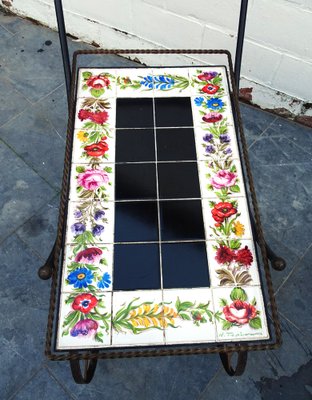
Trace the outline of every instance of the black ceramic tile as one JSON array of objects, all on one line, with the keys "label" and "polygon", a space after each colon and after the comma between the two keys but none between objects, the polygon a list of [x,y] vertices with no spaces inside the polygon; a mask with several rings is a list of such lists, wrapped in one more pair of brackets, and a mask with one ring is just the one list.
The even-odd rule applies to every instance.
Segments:
[{"label": "black ceramic tile", "polygon": [[155,164],[117,164],[115,168],[115,177],[116,181],[115,196],[115,200],[147,199],[157,199],[156,184],[156,168]]},{"label": "black ceramic tile", "polygon": [[147,289],[160,289],[160,273],[159,252],[159,248],[158,244],[143,244],[139,245],[135,244],[131,244],[125,245],[121,244],[114,247],[114,276],[113,280],[114,290],[124,290]]},{"label": "black ceramic tile", "polygon": [[160,201],[160,219],[161,237],[162,241],[192,240],[201,240],[205,239],[201,200],[178,200],[176,201]]},{"label": "black ceramic tile", "polygon": [[123,129],[116,131],[116,162],[151,161],[155,161],[155,140],[154,133],[153,129]]},{"label": "black ceramic tile", "polygon": [[188,243],[166,244],[161,244],[162,264],[163,286],[165,288],[182,288],[205,287],[209,286],[208,266],[205,242],[200,242],[196,243]]},{"label": "black ceramic tile", "polygon": [[156,127],[174,127],[189,126],[193,126],[193,120],[192,115],[190,98],[156,98],[155,101]]},{"label": "black ceramic tile", "polygon": [[186,162],[184,163],[164,163],[158,164],[159,195],[161,199],[190,198],[201,198],[197,164],[196,162]]},{"label": "black ceramic tile", "polygon": [[158,241],[158,225],[157,202],[143,202],[125,202],[115,203],[115,242],[146,241]]},{"label": "black ceramic tile", "polygon": [[152,99],[143,98],[139,99],[133,98],[125,98],[123,99],[117,99],[116,122],[116,128],[137,128],[152,127],[154,126],[153,117],[153,104]]},{"label": "black ceramic tile", "polygon": [[194,132],[193,128],[181,128],[173,129],[175,128],[168,129],[163,128],[163,129],[156,129],[157,145],[157,158],[159,161],[163,161],[196,160],[196,154]]}]

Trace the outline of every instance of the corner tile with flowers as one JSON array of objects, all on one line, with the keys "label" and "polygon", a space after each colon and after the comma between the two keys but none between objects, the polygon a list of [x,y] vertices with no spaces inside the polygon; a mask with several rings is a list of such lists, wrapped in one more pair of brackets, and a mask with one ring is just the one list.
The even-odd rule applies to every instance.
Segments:
[{"label": "corner tile with flowers", "polygon": [[215,311],[215,316],[217,323],[217,333],[218,341],[235,341],[246,340],[265,339],[269,337],[265,312],[260,287],[238,287],[232,288],[219,288],[213,289],[213,295]]},{"label": "corner tile with flowers", "polygon": [[197,94],[220,97],[226,95],[224,88],[223,80],[223,76],[220,68],[216,68],[210,67],[212,68],[204,68],[206,69],[198,68],[190,69],[190,76],[193,94]]},{"label": "corner tile with flowers", "polygon": [[59,321],[59,330],[57,347],[60,349],[65,348],[74,348],[101,347],[110,345],[111,313],[111,293],[102,294],[98,293],[94,294],[88,291],[79,293],[67,292],[63,292],[61,296],[61,313]]}]

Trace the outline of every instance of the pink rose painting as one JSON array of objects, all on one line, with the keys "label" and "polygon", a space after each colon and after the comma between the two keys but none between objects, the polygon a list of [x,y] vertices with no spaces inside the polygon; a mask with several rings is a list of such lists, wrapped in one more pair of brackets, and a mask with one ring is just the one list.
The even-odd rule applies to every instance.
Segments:
[{"label": "pink rose painting", "polygon": [[210,182],[212,186],[216,189],[221,189],[225,187],[229,187],[234,186],[237,180],[237,175],[236,173],[223,170],[220,170],[216,175],[212,177]]},{"label": "pink rose painting", "polygon": [[257,316],[257,312],[256,308],[252,305],[244,301],[239,300],[235,300],[232,304],[228,305],[227,305],[223,308],[223,312],[226,319],[228,321],[235,324],[242,325],[248,323],[249,321]]},{"label": "pink rose painting", "polygon": [[109,177],[107,173],[105,171],[96,169],[88,169],[83,172],[78,174],[78,185],[81,186],[87,190],[92,191],[93,191],[106,184],[109,182]]},{"label": "pink rose painting", "polygon": [[101,89],[109,86],[110,84],[110,82],[108,78],[104,76],[100,75],[94,76],[90,75],[92,76],[86,81],[86,85],[93,88],[97,89]]}]

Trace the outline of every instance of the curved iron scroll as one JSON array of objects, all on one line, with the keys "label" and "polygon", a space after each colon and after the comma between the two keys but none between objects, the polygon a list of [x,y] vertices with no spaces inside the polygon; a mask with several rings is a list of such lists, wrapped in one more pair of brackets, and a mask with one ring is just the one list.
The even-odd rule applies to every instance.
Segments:
[{"label": "curved iron scroll", "polygon": [[[94,359],[88,360],[84,360],[74,359],[70,360],[70,364],[72,375],[76,383],[81,384],[86,384],[90,383],[94,375],[97,364],[97,360],[95,357]],[[82,371],[80,362],[81,363],[83,364],[83,371]]]},{"label": "curved iron scroll", "polygon": [[231,362],[232,356],[235,354],[232,352],[221,352],[220,355],[221,360],[224,368],[228,375],[233,376],[239,376],[243,374],[244,373],[247,361],[247,357],[248,353],[247,351],[238,351],[237,354],[237,363],[235,369],[232,365]]}]

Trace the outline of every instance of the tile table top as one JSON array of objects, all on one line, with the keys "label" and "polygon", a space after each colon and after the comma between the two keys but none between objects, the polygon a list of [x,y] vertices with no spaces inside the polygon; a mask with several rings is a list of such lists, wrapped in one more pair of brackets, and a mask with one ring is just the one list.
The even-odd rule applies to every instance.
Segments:
[{"label": "tile table top", "polygon": [[208,67],[105,69],[79,69],[69,197],[59,305],[56,349],[61,350],[185,344],[254,341],[270,339],[250,220],[232,111],[226,67]]}]

